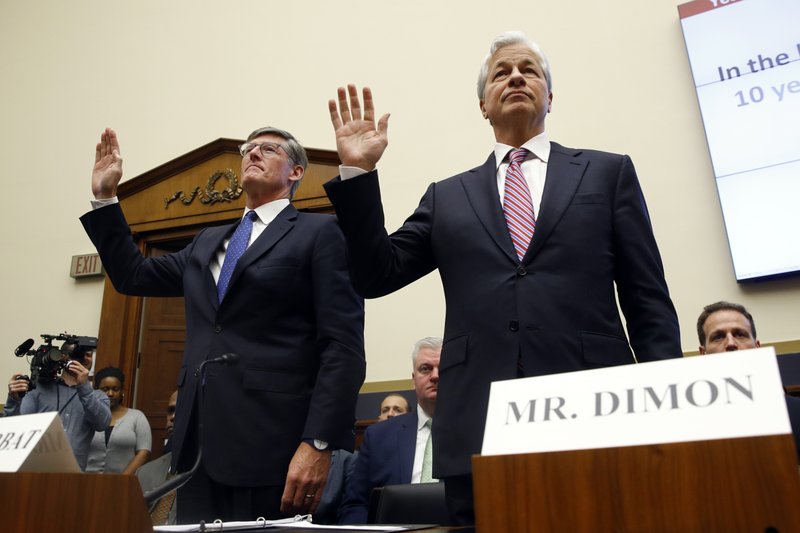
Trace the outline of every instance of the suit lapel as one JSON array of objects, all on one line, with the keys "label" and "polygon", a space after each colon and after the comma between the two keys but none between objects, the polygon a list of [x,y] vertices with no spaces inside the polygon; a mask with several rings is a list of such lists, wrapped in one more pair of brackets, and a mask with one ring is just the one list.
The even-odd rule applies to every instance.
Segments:
[{"label": "suit lapel", "polygon": [[296,221],[297,215],[297,210],[290,204],[280,212],[277,216],[265,229],[261,234],[246,250],[237,263],[232,274],[228,287],[229,292],[243,271],[249,267],[252,263],[275,245],[286,233],[292,229]]},{"label": "suit lapel", "polygon": [[400,433],[398,437],[400,479],[402,483],[410,483],[412,475],[416,449],[416,443],[418,419],[415,406],[413,410],[401,426]]},{"label": "suit lapel", "polygon": [[493,152],[483,165],[469,171],[461,180],[470,204],[481,223],[496,244],[512,261],[517,262],[517,258],[511,238],[509,234],[499,197],[497,185],[497,169]]},{"label": "suit lapel", "polygon": [[587,162],[584,158],[579,157],[581,152],[567,149],[555,143],[551,143],[550,161],[548,161],[546,179],[541,203],[540,212],[536,219],[536,227],[533,240],[522,263],[529,263],[542,248],[571,201],[586,170]]},{"label": "suit lapel", "polygon": [[223,226],[213,227],[206,229],[203,235],[202,246],[198,241],[198,262],[202,265],[207,265],[203,277],[203,294],[209,299],[208,302],[216,311],[219,305],[215,281],[211,272],[210,264],[216,260],[214,256],[221,248],[225,239],[230,237],[239,223],[238,222]]}]

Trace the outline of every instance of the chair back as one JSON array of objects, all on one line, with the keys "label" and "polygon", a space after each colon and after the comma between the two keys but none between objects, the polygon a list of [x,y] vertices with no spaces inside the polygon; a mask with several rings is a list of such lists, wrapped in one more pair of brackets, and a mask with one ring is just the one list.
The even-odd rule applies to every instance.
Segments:
[{"label": "chair back", "polygon": [[451,525],[445,500],[444,483],[421,483],[417,484],[388,485],[383,488],[377,501],[374,519],[374,523],[385,524],[425,524],[446,526]]}]

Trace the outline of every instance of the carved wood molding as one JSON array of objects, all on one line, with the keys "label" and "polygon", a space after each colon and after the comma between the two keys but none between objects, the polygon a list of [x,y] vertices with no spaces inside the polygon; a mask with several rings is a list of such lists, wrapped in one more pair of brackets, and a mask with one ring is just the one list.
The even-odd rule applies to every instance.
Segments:
[{"label": "carved wood molding", "polygon": [[[220,202],[231,202],[239,198],[243,192],[238,180],[238,176],[232,169],[228,168],[223,171],[218,171],[212,174],[208,180],[204,188],[198,186],[193,189],[187,197],[182,190],[176,191],[172,196],[164,199],[164,209],[168,208],[170,203],[179,200],[184,205],[189,206],[199,195],[199,201],[204,204],[208,205]],[[215,188],[217,181],[223,177],[227,180],[228,186],[220,191]]]}]

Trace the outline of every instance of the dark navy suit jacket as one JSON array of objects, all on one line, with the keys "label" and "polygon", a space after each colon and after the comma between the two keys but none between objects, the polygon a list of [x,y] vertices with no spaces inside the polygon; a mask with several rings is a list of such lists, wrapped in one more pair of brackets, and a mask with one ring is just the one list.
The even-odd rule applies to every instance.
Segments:
[{"label": "dark navy suit jacket", "polygon": [[319,439],[329,442],[333,448],[354,449],[353,427],[356,398],[365,374],[363,339],[363,302],[350,283],[342,235],[333,216],[301,213],[290,205],[283,209],[246,251],[235,267],[225,299],[220,303],[209,266],[226,237],[230,236],[237,224],[204,228],[184,250],[158,257],[143,259],[118,204],[88,212],[80,219],[96,247],[111,281],[120,293],[142,296],[183,296],[185,300],[186,336],[183,364],[177,380],[179,395],[173,438],[173,467],[183,471],[193,463],[196,451],[196,432],[191,426],[199,389],[196,370],[204,360],[232,352],[241,357],[237,365],[208,365],[205,376],[202,444],[204,467],[213,480],[231,486],[283,486],[289,463],[302,439]]},{"label": "dark navy suit jacket", "polygon": [[799,464],[800,464],[800,398],[786,395],[786,404],[793,436]]},{"label": "dark navy suit jacket", "polygon": [[[490,382],[530,376],[682,357],[678,321],[671,301],[645,201],[632,162],[628,156],[567,148],[552,142],[541,206],[532,243],[522,261],[518,260],[506,226],[498,194],[494,153],[480,166],[429,186],[417,209],[392,236],[387,235],[376,170],[343,182],[338,177],[325,185],[347,240],[354,285],[361,295],[370,299],[392,293],[438,268],[446,298],[446,317],[433,438],[435,442],[433,474],[438,479],[471,473],[470,457],[481,450]],[[617,299],[626,319],[627,335],[618,310]]]},{"label": "dark navy suit jacket", "polygon": [[339,512],[339,524],[362,524],[367,522],[370,493],[373,488],[394,484],[403,484],[411,482],[416,446],[418,416],[415,408],[410,413],[394,417],[371,426],[365,431],[364,438],[358,452],[353,471],[346,484],[344,497]]}]

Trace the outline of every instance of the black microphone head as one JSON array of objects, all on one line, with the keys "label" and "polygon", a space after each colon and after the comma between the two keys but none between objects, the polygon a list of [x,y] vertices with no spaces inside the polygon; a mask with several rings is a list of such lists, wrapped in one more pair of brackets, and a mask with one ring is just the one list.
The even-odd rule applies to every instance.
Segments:
[{"label": "black microphone head", "polygon": [[223,363],[226,364],[233,365],[238,363],[239,359],[239,355],[236,353],[226,353],[228,354],[223,354],[221,357]]},{"label": "black microphone head", "polygon": [[25,355],[31,348],[34,344],[34,340],[31,338],[29,338],[16,348],[15,352],[14,352],[16,356],[20,357]]}]

